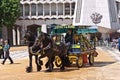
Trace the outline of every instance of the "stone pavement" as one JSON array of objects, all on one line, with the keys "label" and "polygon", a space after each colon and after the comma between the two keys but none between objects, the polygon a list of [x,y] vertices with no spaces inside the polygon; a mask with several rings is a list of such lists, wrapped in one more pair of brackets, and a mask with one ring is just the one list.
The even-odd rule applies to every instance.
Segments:
[{"label": "stone pavement", "polygon": [[[119,54],[115,53],[116,50],[110,50],[104,47],[101,48],[101,47],[97,47],[97,51],[99,54],[97,57],[95,57],[95,62],[93,66],[91,66],[87,64],[82,68],[79,69],[77,67],[66,67],[66,70],[64,72],[61,72],[59,71],[59,68],[57,68],[56,66],[53,72],[50,73],[47,73],[45,72],[46,69],[45,68],[43,64],[42,69],[40,72],[36,72],[36,66],[33,59],[33,72],[30,73],[27,73],[25,72],[25,69],[28,64],[28,58],[27,58],[27,55],[26,56],[25,58],[24,57],[20,59],[17,58],[18,57],[17,55],[24,55],[24,54],[27,54],[27,51],[24,51],[22,52],[20,51],[20,52],[15,52],[11,54],[15,54],[10,56],[14,56],[15,63],[14,64],[10,64],[7,61],[5,65],[2,65],[0,64],[0,80],[8,80],[9,79],[9,80],[120,80],[120,62],[119,59],[118,59],[119,57],[117,58],[115,57],[115,55],[117,56],[119,56]],[[45,63],[46,62],[46,59],[43,59]],[[16,54],[16,56],[14,56]],[[26,52],[24,53],[24,52]],[[114,55],[114,54],[116,54]],[[113,51],[113,52],[112,52]],[[23,54],[22,53],[23,53]],[[17,57],[16,57],[17,56]]]}]

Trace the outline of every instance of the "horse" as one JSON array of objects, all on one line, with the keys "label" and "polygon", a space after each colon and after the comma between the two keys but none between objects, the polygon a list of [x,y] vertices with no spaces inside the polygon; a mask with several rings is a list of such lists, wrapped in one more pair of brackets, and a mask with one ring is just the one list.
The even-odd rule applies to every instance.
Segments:
[{"label": "horse", "polygon": [[[49,36],[45,33],[41,33],[41,35],[39,35],[39,36],[35,43],[32,47],[31,50],[40,52],[41,55],[39,57],[39,62],[41,58],[47,57],[48,59],[48,63],[47,61],[46,67],[49,68],[45,71],[50,72],[52,72],[53,68],[53,63],[55,56],[59,56],[62,61],[62,66],[61,64],[60,71],[66,70],[65,69],[65,60],[67,53],[67,46],[62,42],[61,41],[60,45],[55,44],[50,37],[47,37]],[[41,49],[38,49],[39,48]]]},{"label": "horse", "polygon": [[33,54],[30,49],[31,45],[32,47],[34,43],[36,38],[34,34],[32,32],[28,31],[27,30],[24,36],[24,42],[25,40],[28,46],[29,60],[29,65],[26,69],[26,72],[29,72],[27,73],[32,72],[32,56],[35,56],[35,62],[37,66],[37,71],[40,71],[41,69],[41,65],[43,64],[39,64],[38,61],[38,55],[37,54]]}]

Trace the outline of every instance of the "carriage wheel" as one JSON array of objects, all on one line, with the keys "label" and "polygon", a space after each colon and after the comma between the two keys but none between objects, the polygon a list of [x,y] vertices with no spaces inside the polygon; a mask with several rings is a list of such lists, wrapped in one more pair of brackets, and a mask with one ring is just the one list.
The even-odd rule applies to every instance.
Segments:
[{"label": "carriage wheel", "polygon": [[92,65],[94,64],[94,55],[93,54],[89,54],[88,60],[89,58],[89,64]]},{"label": "carriage wheel", "polygon": [[76,64],[78,68],[81,68],[83,65],[83,57],[81,56],[80,55],[76,61]]},{"label": "carriage wheel", "polygon": [[59,58],[61,57],[56,56],[55,61],[55,65],[58,67],[60,67],[62,63],[61,59]]}]

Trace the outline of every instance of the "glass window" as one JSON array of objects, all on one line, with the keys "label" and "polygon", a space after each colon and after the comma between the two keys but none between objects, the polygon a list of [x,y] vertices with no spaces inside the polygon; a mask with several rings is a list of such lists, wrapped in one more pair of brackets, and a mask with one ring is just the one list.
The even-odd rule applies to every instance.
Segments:
[{"label": "glass window", "polygon": [[74,15],[75,3],[72,3],[72,15]]},{"label": "glass window", "polygon": [[56,5],[57,4],[53,3],[51,5],[51,15],[56,15]]},{"label": "glass window", "polygon": [[70,4],[69,3],[65,3],[65,15],[70,15]]},{"label": "glass window", "polygon": [[24,5],[20,4],[20,16],[23,16],[23,6]]},{"label": "glass window", "polygon": [[38,4],[38,15],[43,15],[43,4]]},{"label": "glass window", "polygon": [[45,15],[49,15],[50,10],[50,6],[47,2],[45,5],[44,3],[44,11]]},{"label": "glass window", "polygon": [[29,4],[25,4],[25,16],[29,16],[29,10],[30,12],[29,8],[30,10],[29,5]]},{"label": "glass window", "polygon": [[64,4],[60,3],[58,5],[58,15],[63,15],[63,5]]},{"label": "glass window", "polygon": [[31,16],[35,16],[36,14],[36,4],[31,4]]}]

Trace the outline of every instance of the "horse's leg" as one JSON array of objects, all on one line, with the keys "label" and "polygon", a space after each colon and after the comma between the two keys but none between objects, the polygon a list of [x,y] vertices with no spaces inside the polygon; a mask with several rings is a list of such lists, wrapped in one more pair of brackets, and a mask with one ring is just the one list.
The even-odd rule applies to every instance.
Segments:
[{"label": "horse's leg", "polygon": [[48,63],[48,70],[47,68],[46,72],[52,72],[53,68],[52,67],[51,60],[53,59],[49,57],[48,60],[47,65]]},{"label": "horse's leg", "polygon": [[62,66],[60,67],[60,71],[64,71],[65,69],[65,56],[60,56],[60,57],[62,61]]},{"label": "horse's leg", "polygon": [[32,54],[29,53],[29,65],[26,69],[26,72],[29,72],[27,73],[32,72]]},{"label": "horse's leg", "polygon": [[40,64],[38,62],[38,55],[35,55],[35,62],[37,66],[37,71],[40,71],[42,69]]},{"label": "horse's leg", "polygon": [[38,62],[39,60],[39,65],[43,65],[43,61],[40,59],[46,57],[46,55],[43,55],[39,56]]},{"label": "horse's leg", "polygon": [[[52,70],[54,68],[54,64],[53,63],[55,59],[55,57],[52,57],[51,60],[51,62],[50,62],[52,66]],[[49,64],[49,59],[45,65],[46,68],[48,68]]]}]

